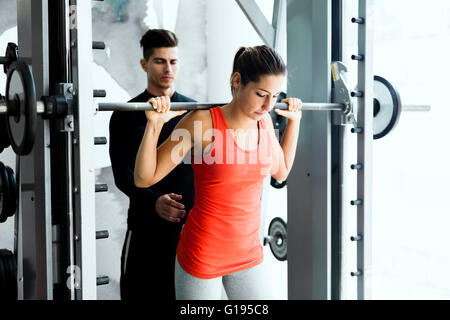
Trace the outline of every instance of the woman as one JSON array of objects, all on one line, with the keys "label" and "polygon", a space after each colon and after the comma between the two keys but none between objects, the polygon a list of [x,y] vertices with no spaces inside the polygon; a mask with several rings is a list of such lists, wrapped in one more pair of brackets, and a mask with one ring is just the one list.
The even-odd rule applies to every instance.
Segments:
[{"label": "woman", "polygon": [[263,254],[259,236],[261,194],[263,181],[268,174],[281,181],[286,180],[294,161],[301,118],[301,100],[294,98],[285,99],[289,106],[288,111],[275,109],[276,113],[287,118],[288,122],[283,139],[279,144],[269,113],[280,93],[286,70],[285,65],[281,58],[272,48],[265,46],[239,48],[235,56],[231,79],[232,101],[225,106],[191,112],[180,121],[169,139],[157,148],[158,137],[164,123],[186,111],[170,111],[169,97],[160,97],[149,100],[157,111],[146,111],[148,122],[136,159],[135,171],[135,184],[139,187],[149,187],[164,177],[191,151],[195,181],[195,202],[183,228],[178,246],[175,270],[176,299],[220,299],[223,284],[229,299],[266,299],[270,289],[263,289],[264,278],[259,275]]}]

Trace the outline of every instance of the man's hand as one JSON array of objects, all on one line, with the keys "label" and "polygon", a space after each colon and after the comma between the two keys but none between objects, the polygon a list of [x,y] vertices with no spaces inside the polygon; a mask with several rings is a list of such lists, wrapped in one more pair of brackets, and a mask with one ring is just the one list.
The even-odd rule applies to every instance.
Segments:
[{"label": "man's hand", "polygon": [[178,202],[177,200],[181,200],[182,196],[172,193],[160,196],[157,200],[155,204],[155,208],[157,213],[161,218],[170,222],[180,222],[182,218],[184,218],[186,214],[185,207],[183,204]]}]

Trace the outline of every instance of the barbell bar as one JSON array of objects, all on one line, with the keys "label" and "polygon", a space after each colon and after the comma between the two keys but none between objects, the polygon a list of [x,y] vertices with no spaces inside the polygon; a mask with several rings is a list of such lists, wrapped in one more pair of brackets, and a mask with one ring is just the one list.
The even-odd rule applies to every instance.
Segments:
[{"label": "barbell bar", "polygon": [[[46,107],[45,102],[41,101],[37,101],[36,106],[36,112],[37,114],[41,114],[45,113],[46,109]],[[0,114],[8,114],[8,106],[6,101],[0,101]]]},{"label": "barbell bar", "polygon": [[431,106],[429,105],[408,104],[407,104],[403,104],[402,107],[402,111],[411,112],[428,112],[431,110]]},{"label": "barbell bar", "polygon": [[[151,104],[146,102],[136,103],[109,102],[107,103],[98,103],[97,106],[96,111],[136,111],[155,110]],[[170,109],[175,111],[184,110],[203,110],[218,106],[222,106],[228,103],[220,103],[208,102],[204,103],[190,102],[172,102]],[[302,110],[319,111],[344,111],[345,107],[343,104],[333,103],[302,103]],[[46,103],[43,101],[37,101],[36,114],[42,114],[46,113]],[[0,104],[0,114],[9,114],[8,109],[7,101],[2,101]],[[273,108],[284,110],[288,109],[288,103],[276,103]]]},{"label": "barbell bar", "polygon": [[[36,118],[39,113],[47,118],[65,118],[69,112],[69,103],[64,96],[56,96],[44,97],[40,100],[36,100],[36,95],[33,76],[27,63],[19,59],[12,63],[8,71],[6,86],[6,101],[0,101],[0,115],[6,115],[6,125],[10,142],[16,154],[25,155],[31,152],[34,142]],[[431,106],[421,105],[402,105],[399,94],[388,81],[381,77],[375,76],[374,105],[374,139],[381,138],[391,131],[398,122],[399,117],[402,111],[429,111]],[[96,111],[134,111],[155,110],[149,102],[101,102],[96,105]],[[351,112],[350,104],[305,102],[301,105],[303,111],[337,111],[347,115]],[[170,104],[172,110],[200,110],[225,105],[225,103],[174,102]],[[274,107],[285,111],[288,107],[288,103],[275,103]]]},{"label": "barbell bar", "polygon": [[[155,110],[151,104],[144,102],[136,103],[129,102],[125,103],[119,102],[109,102],[105,103],[98,103],[95,111],[136,111]],[[228,103],[218,103],[208,102],[204,103],[190,102],[171,102],[171,110],[177,111],[180,110],[203,110],[218,106],[222,106]],[[302,103],[302,111],[339,111],[343,112],[345,108],[344,104],[334,103]],[[402,105],[402,111],[411,112],[427,112],[431,110],[431,105],[426,105],[409,104],[405,105]],[[45,101],[37,101],[36,112],[38,114],[42,114],[46,112],[46,106]],[[7,114],[8,112],[7,101],[0,101],[0,114]],[[273,107],[283,110],[287,110],[287,103],[276,103]]]},{"label": "barbell bar", "polygon": [[[134,103],[129,103],[107,102],[105,103],[98,103],[97,111],[136,111],[155,110],[152,105],[146,102]],[[192,102],[172,102],[170,108],[170,109],[175,111],[184,110],[200,110],[209,109],[213,107],[226,105],[228,103],[218,103],[208,102],[204,103]],[[321,111],[345,111],[345,107],[343,104],[335,103],[302,103],[302,110]],[[288,110],[288,103],[275,103],[274,108],[284,110]]]}]

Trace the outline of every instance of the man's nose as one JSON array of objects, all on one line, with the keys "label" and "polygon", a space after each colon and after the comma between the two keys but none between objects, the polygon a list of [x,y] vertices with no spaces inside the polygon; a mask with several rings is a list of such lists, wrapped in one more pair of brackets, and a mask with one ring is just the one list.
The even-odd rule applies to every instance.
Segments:
[{"label": "man's nose", "polygon": [[165,66],[165,71],[168,73],[172,73],[173,69],[172,65],[169,63],[168,62]]}]

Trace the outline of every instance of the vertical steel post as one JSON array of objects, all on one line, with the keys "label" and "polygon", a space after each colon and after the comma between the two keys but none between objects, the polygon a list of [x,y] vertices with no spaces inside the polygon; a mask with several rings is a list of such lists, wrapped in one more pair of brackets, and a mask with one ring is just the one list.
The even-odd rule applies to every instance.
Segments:
[{"label": "vertical steel post", "polygon": [[[288,180],[288,233],[289,237],[288,254],[288,299],[330,299],[331,295],[331,131],[331,116],[329,112],[324,113],[304,111],[295,161]],[[287,33],[288,73],[291,80],[288,84],[288,92],[290,96],[299,96],[303,101],[330,102],[331,96],[331,0],[289,0],[287,4]]]},{"label": "vertical steel post", "polygon": [[[21,156],[17,161],[16,171],[20,188],[18,214],[16,228],[16,244],[18,260],[19,299],[37,299],[44,300],[53,298],[52,243],[50,173],[50,151],[48,147],[50,143],[49,122],[38,117],[36,124],[36,134],[33,152],[26,156]],[[18,45],[20,49],[19,57],[31,65],[34,78],[37,96],[49,95],[49,71],[48,36],[48,0],[18,0],[17,7]]]},{"label": "vertical steel post", "polygon": [[277,50],[277,52],[281,53],[282,46],[285,39],[284,37],[285,33],[286,17],[287,12],[286,3],[287,0],[274,0],[274,4],[272,21],[272,25],[275,31],[274,36],[274,43],[273,47]]},{"label": "vertical steel post", "polygon": [[361,240],[357,242],[357,270],[354,274],[358,276],[357,287],[357,297],[359,300],[370,299],[371,295],[372,251],[372,156],[373,130],[373,74],[372,55],[373,51],[372,44],[372,28],[373,23],[371,13],[373,6],[372,0],[359,0],[359,18],[363,18],[363,23],[358,23],[358,42],[359,54],[365,56],[364,60],[359,61],[358,70],[358,85],[357,90],[363,94],[358,100],[357,122],[358,127],[362,128],[362,132],[358,133],[357,144],[357,162],[363,165],[362,169],[357,171],[357,199],[363,201],[357,208],[357,234],[361,236]]},{"label": "vertical steel post", "polygon": [[[331,189],[332,202],[331,235],[331,300],[341,300],[341,295],[342,281],[341,277],[342,269],[342,255],[343,213],[344,211],[343,200],[345,192],[344,183],[344,171],[346,140],[346,125],[334,123],[331,129],[331,172],[332,176]],[[332,61],[342,61],[342,35],[343,31],[342,6],[342,0],[332,0]]]},{"label": "vertical steel post", "polygon": [[70,7],[71,30],[70,34],[72,74],[74,101],[73,162],[73,195],[74,215],[75,273],[79,272],[79,284],[76,299],[95,300],[97,291],[96,282],[96,241],[95,218],[95,179],[93,155],[94,141],[92,124],[95,111],[93,98],[92,71],[92,6],[91,1],[79,0],[70,0]]},{"label": "vertical steel post", "polygon": [[[53,242],[54,300],[75,300],[75,289],[74,282],[75,275],[72,271],[75,257],[74,250],[73,198],[72,141],[72,135],[73,129],[66,125],[73,115],[69,115],[66,119],[50,119],[51,138],[52,186],[52,217]],[[49,56],[51,62],[49,66],[51,89],[50,94],[64,95],[70,99],[72,90],[69,57],[70,49],[69,32],[70,28],[69,7],[69,0],[59,0],[49,7]]]}]

